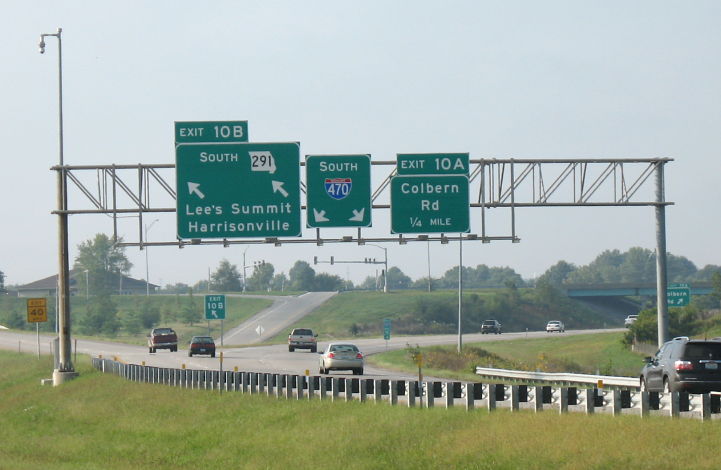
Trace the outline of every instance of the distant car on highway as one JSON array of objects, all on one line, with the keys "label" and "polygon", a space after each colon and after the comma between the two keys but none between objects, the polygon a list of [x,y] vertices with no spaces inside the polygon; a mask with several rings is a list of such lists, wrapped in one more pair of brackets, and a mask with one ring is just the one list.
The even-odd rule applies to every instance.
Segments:
[{"label": "distant car on highway", "polygon": [[638,317],[638,315],[634,314],[630,314],[632,315],[628,315],[624,321],[624,326],[627,327],[631,326],[631,325],[637,321]]},{"label": "distant car on highway", "polygon": [[215,357],[216,350],[216,346],[212,337],[208,336],[193,336],[190,343],[188,351],[188,356],[191,357],[194,355],[200,355],[198,354],[208,355],[211,357]]},{"label": "distant car on highway", "polygon": [[565,332],[565,328],[564,324],[560,321],[549,321],[546,327],[546,331],[550,333],[551,332],[557,332],[561,333]]},{"label": "distant car on highway", "polygon": [[484,334],[491,334],[489,333],[502,334],[502,327],[501,323],[496,320],[493,319],[489,320],[484,320],[481,326],[481,333]]},{"label": "distant car on highway", "polygon": [[363,375],[364,369],[364,357],[362,353],[356,345],[349,343],[329,343],[325,351],[320,353],[321,355],[319,362],[319,374],[328,374],[332,370],[351,370],[354,375]]},{"label": "distant car on highway", "polygon": [[313,353],[317,352],[317,334],[314,333],[312,329],[306,328],[294,328],[288,336],[288,348],[289,352],[294,352],[295,349],[309,349]]},{"label": "distant car on highway", "polygon": [[168,349],[172,352],[177,351],[178,343],[178,338],[176,332],[171,328],[153,328],[148,336],[148,345],[150,353],[154,353],[159,349]]},{"label": "distant car on highway", "polygon": [[654,357],[645,358],[646,364],[643,368],[640,375],[640,383],[642,391],[706,393],[713,391],[721,391],[721,341],[713,340],[692,340],[687,337],[678,337],[663,344]]}]

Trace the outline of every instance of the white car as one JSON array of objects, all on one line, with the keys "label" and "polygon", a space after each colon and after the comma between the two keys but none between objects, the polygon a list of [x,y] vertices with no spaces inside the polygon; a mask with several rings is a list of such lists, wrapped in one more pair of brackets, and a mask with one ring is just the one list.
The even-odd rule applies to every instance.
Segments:
[{"label": "white car", "polygon": [[565,327],[563,323],[560,321],[549,321],[546,327],[546,331],[550,333],[551,332],[557,332],[561,333],[565,331]]},{"label": "white car", "polygon": [[625,328],[630,326],[637,321],[638,317],[638,315],[628,315],[624,321]]},{"label": "white car", "polygon": [[351,370],[354,375],[363,375],[364,369],[364,357],[362,353],[356,345],[349,343],[330,343],[324,352],[318,353],[321,354],[319,365],[319,374],[329,374],[331,370]]}]

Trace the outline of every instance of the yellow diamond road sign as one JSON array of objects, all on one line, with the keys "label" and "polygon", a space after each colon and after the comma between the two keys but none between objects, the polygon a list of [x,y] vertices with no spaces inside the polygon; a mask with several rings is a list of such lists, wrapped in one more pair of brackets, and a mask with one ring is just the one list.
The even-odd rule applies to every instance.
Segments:
[{"label": "yellow diamond road sign", "polygon": [[47,298],[28,298],[27,301],[27,321],[30,323],[47,322]]}]

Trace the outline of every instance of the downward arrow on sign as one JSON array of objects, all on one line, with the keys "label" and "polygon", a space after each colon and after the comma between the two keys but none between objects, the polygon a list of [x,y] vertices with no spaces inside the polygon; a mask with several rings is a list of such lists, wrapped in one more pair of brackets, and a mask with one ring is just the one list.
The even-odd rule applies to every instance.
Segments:
[{"label": "downward arrow on sign", "polygon": [[350,218],[349,217],[349,221],[356,221],[361,222],[363,221],[365,208],[363,208],[359,211],[354,209],[353,212],[354,215]]},{"label": "downward arrow on sign", "polygon": [[325,210],[318,211],[318,210],[314,208],[313,210],[314,216],[316,222],[325,222],[329,221],[329,219],[325,217]]}]

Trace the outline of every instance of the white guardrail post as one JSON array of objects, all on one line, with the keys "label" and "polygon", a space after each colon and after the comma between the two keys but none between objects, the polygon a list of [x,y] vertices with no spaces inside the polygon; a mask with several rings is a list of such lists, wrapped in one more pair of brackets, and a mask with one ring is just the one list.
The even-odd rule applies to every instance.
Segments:
[{"label": "white guardrail post", "polygon": [[[364,403],[371,392],[375,403],[383,402],[387,394],[390,405],[398,405],[398,394],[403,394],[408,407],[423,406],[423,395],[428,408],[435,407],[435,397],[442,397],[446,408],[452,408],[458,398],[468,411],[476,408],[476,401],[481,401],[488,411],[494,411],[498,405],[513,412],[523,409],[530,409],[536,412],[549,408],[565,414],[570,411],[591,414],[603,412],[618,416],[625,413],[646,417],[651,415],[692,418],[708,420],[721,418],[721,392],[706,394],[664,393],[633,391],[638,380],[627,377],[603,377],[602,382],[612,388],[579,388],[575,384],[596,382],[598,376],[510,371],[511,380],[529,380],[520,375],[532,376],[541,383],[540,377],[563,386],[526,385],[466,382],[406,381],[379,379],[364,379],[232,371],[201,370],[174,369],[135,364],[126,364],[116,359],[93,358],[92,366],[99,371],[120,376],[129,381],[197,389],[237,391],[241,393],[265,393],[269,396],[304,399],[306,393],[310,401],[317,392],[321,400],[326,399],[329,391],[333,400],[351,401],[355,398]],[[509,371],[478,368],[483,375],[497,380]]]}]

